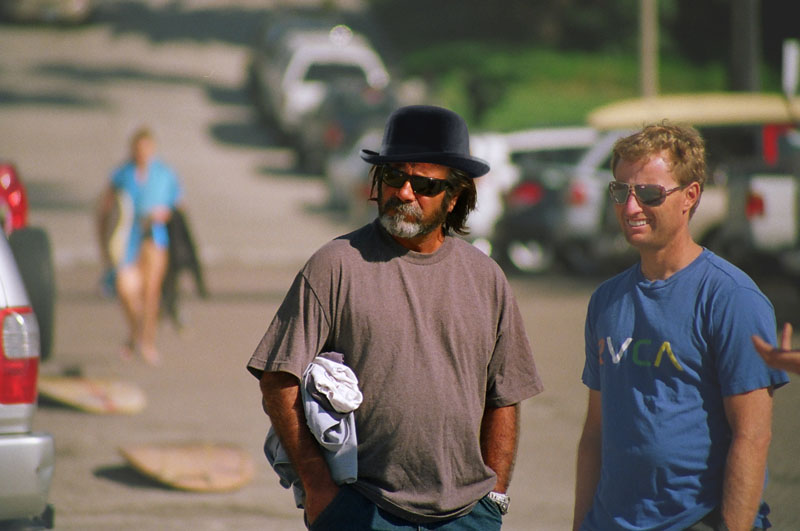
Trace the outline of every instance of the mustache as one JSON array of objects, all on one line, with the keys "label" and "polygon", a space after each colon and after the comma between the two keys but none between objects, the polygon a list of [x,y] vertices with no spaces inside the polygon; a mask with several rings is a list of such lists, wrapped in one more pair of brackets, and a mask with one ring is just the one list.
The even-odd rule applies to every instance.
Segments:
[{"label": "mustache", "polygon": [[415,202],[409,203],[403,201],[396,197],[390,197],[383,206],[384,210],[392,208],[399,214],[405,214],[422,215],[421,207]]}]

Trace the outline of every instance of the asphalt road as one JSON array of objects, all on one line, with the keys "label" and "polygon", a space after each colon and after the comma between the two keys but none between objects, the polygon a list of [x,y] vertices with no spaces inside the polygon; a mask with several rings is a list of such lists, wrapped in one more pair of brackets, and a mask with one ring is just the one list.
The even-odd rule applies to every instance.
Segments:
[{"label": "asphalt road", "polygon": [[[93,25],[70,29],[0,25],[0,156],[14,160],[30,191],[32,224],[46,227],[55,249],[58,293],[54,355],[41,372],[79,371],[90,376],[119,378],[139,384],[149,397],[146,411],[134,416],[97,416],[45,403],[38,412],[34,425],[55,435],[58,461],[50,498],[56,509],[57,530],[302,530],[301,516],[266,465],[260,449],[267,427],[256,382],[243,368],[302,261],[318,246],[349,228],[324,212],[325,189],[321,180],[292,174],[293,155],[259,125],[243,91],[246,44],[263,10],[256,1],[217,2],[171,3],[150,1],[105,3]],[[163,157],[178,170],[185,182],[190,219],[206,266],[210,298],[203,300],[193,295],[188,278],[184,286],[185,327],[180,331],[165,322],[159,339],[165,362],[160,368],[120,360],[116,352],[125,332],[116,302],[100,296],[98,263],[92,223],[92,206],[112,167],[124,158],[130,132],[144,122],[154,127]],[[575,448],[584,413],[586,391],[581,383],[583,316],[594,281],[552,277],[512,280],[546,387],[545,393],[525,403],[519,455],[510,494],[514,500],[504,528],[512,531],[569,529],[573,497]],[[254,480],[241,490],[226,494],[196,494],[173,491],[151,483],[126,466],[117,449],[127,443],[191,440],[236,443],[250,452],[258,468]],[[772,504],[776,529],[800,529],[800,467],[795,440],[800,434],[800,392],[795,384],[777,393],[768,500]]]}]

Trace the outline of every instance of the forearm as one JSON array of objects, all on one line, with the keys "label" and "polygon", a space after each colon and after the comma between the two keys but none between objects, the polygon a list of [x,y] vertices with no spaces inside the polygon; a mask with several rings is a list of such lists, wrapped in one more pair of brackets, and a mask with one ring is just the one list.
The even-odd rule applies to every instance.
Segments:
[{"label": "forearm", "polygon": [[497,477],[497,481],[493,491],[505,493],[509,486],[514,465],[518,443],[519,431],[519,404],[498,408],[486,407],[482,421],[480,439],[482,456],[485,464],[494,471]]},{"label": "forearm", "polygon": [[320,489],[328,489],[336,487],[327,464],[320,448],[307,426],[303,409],[298,379],[291,374],[280,372],[265,372],[260,382],[263,399],[263,406],[271,421],[272,425],[289,457],[295,470],[307,493]]},{"label": "forearm", "polygon": [[751,529],[761,500],[769,445],[771,440],[772,392],[771,388],[763,388],[741,394],[725,397],[724,402],[727,420],[731,428],[731,442],[728,452],[724,475],[722,498],[722,515],[729,529],[733,531]]},{"label": "forearm", "polygon": [[573,519],[573,530],[577,531],[590,509],[599,480],[601,467],[601,460],[600,441],[593,437],[587,437],[585,435],[580,438],[577,457],[576,474],[575,501]]},{"label": "forearm", "polygon": [[723,488],[722,515],[730,531],[748,530],[752,528],[762,496],[769,443],[770,438],[768,434],[757,439],[736,438],[732,441],[727,458]]}]

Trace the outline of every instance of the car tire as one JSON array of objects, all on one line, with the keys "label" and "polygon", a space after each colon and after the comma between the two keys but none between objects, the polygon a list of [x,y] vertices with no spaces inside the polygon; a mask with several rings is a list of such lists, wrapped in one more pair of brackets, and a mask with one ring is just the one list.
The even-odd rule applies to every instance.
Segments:
[{"label": "car tire", "polygon": [[8,239],[19,269],[34,312],[36,315],[40,330],[41,360],[46,360],[50,357],[53,340],[55,297],[55,279],[51,248],[49,237],[43,229],[35,227],[26,227],[12,232]]}]

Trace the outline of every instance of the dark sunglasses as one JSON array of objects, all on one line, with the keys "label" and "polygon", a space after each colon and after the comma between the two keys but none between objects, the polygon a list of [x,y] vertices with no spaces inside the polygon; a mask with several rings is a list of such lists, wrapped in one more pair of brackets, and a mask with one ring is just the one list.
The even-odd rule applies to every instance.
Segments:
[{"label": "dark sunglasses", "polygon": [[655,184],[646,184],[630,185],[626,183],[617,181],[611,181],[608,186],[609,192],[614,202],[618,204],[625,204],[632,193],[641,204],[648,206],[659,206],[666,200],[667,196],[678,190],[682,190],[686,185],[680,186],[667,190],[663,186]]},{"label": "dark sunglasses", "polygon": [[425,196],[436,196],[446,189],[450,187],[449,181],[445,180],[426,177],[407,173],[395,167],[387,165],[383,165],[378,168],[380,179],[386,184],[395,188],[402,188],[407,181],[410,181],[413,192]]}]

